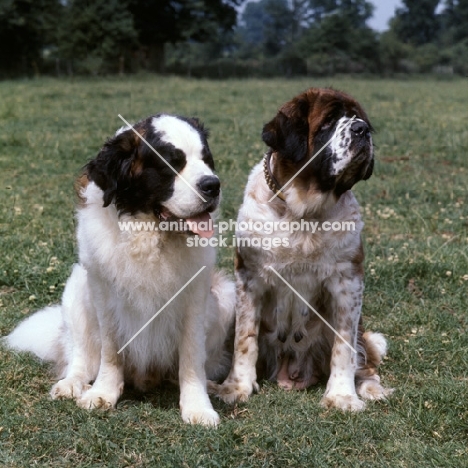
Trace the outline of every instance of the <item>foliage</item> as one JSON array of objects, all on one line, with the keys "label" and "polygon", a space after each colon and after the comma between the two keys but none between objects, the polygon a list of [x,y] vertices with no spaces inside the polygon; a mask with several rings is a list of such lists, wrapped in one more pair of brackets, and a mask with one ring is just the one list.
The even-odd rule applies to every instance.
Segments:
[{"label": "foliage", "polygon": [[0,75],[38,73],[39,69],[42,48],[56,44],[56,26],[59,22],[62,6],[59,0],[1,0],[0,5]]},{"label": "foliage", "polygon": [[[346,14],[331,14],[325,18],[318,24],[310,28],[304,35],[297,47],[300,55],[309,59],[313,56],[317,57],[320,55],[328,59],[334,56],[339,57],[337,61],[338,66],[344,61],[354,63],[354,71],[378,71],[378,65],[376,59],[378,56],[378,42],[375,33],[368,27],[364,27],[356,29],[350,16]],[[345,72],[348,67],[344,66],[341,70],[335,67],[330,72]]]},{"label": "foliage", "polygon": [[441,62],[446,66],[452,66],[455,73],[456,73],[465,77],[468,76],[468,39],[466,39],[452,46],[445,49],[441,52]]},{"label": "foliage", "polygon": [[313,16],[318,23],[331,14],[337,14],[347,18],[354,28],[362,28],[366,27],[366,23],[372,16],[374,9],[374,5],[366,0],[310,0],[309,4],[313,12]]},{"label": "foliage", "polygon": [[241,46],[239,56],[245,58],[260,58],[276,57],[277,71],[288,76],[310,72],[314,74],[327,74],[339,72],[378,71],[378,44],[376,34],[365,25],[372,13],[372,6],[367,0],[316,0],[289,2],[285,0],[262,0],[248,3],[241,18],[241,25],[238,29]]},{"label": "foliage", "polygon": [[97,0],[0,0],[0,77],[45,73],[98,74],[148,71],[182,74],[199,77],[329,75],[340,73],[371,73],[383,75],[398,73],[463,73],[466,42],[468,38],[468,0],[405,0],[390,22],[390,29],[381,34],[371,30],[367,24],[375,9],[370,0]]},{"label": "foliage", "polygon": [[68,61],[70,65],[74,64],[78,71],[85,71],[95,74],[105,71],[111,71],[115,72],[119,70],[119,59],[123,59],[124,55],[136,44],[137,34],[134,28],[132,17],[128,10],[127,0],[95,0],[91,2],[87,0],[70,0],[66,7],[60,29],[58,56]]},{"label": "foliage", "polygon": [[454,42],[459,42],[468,38],[468,0],[446,0],[446,7],[443,13],[443,25],[450,33]]},{"label": "foliage", "polygon": [[0,7],[0,73],[24,74],[32,69],[39,73],[41,58],[58,63],[56,70],[60,70],[60,62],[66,63],[68,72],[88,73],[92,74],[123,71],[125,61],[127,71],[136,70],[141,67],[152,70],[162,70],[164,59],[164,44],[180,41],[187,41],[209,42],[221,31],[232,29],[236,21],[236,9],[245,0],[65,0],[2,0]]},{"label": "foliage", "polygon": [[261,0],[258,2],[249,2],[243,12],[241,25],[238,29],[238,33],[245,42],[245,46],[252,49],[255,56],[255,51],[266,56],[276,56],[285,46],[289,45],[292,39],[293,23],[293,13],[287,0]]},{"label": "foliage", "polygon": [[157,1],[151,0],[130,0],[130,11],[134,19],[135,27],[138,32],[139,44],[145,48],[147,57],[146,68],[155,71],[161,71],[164,67],[164,44],[170,43],[210,42],[222,32],[230,30],[236,24],[236,8],[245,0],[161,0]]},{"label": "foliage", "polygon": [[420,45],[432,42],[436,38],[440,31],[440,22],[436,10],[440,0],[403,0],[404,6],[396,10],[395,16],[392,22],[392,28],[395,32],[400,40],[411,43],[416,45]]}]

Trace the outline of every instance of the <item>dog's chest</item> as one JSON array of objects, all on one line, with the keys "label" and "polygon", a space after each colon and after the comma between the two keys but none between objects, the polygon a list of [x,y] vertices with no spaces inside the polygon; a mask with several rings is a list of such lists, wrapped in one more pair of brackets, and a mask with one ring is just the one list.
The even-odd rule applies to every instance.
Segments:
[{"label": "dog's chest", "polygon": [[90,221],[84,209],[79,220],[78,237],[80,262],[111,288],[115,289],[118,294],[123,296],[149,298],[153,301],[168,299],[203,266],[210,270],[215,263],[215,253],[212,247],[187,247],[187,235],[170,232],[142,232],[120,231],[117,217],[101,215]]}]

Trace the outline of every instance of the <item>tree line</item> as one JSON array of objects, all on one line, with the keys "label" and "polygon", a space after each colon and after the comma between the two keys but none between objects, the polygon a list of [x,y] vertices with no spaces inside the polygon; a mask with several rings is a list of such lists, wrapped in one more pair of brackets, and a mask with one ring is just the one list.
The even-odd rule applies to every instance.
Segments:
[{"label": "tree line", "polygon": [[374,5],[366,0],[72,0],[0,0],[0,77],[46,74],[62,75],[130,73],[143,70],[220,78],[232,76],[263,76],[326,75],[338,73],[367,73],[382,74],[435,72],[468,75],[468,0],[404,0],[390,21],[388,30],[381,34],[367,25],[374,12]]}]

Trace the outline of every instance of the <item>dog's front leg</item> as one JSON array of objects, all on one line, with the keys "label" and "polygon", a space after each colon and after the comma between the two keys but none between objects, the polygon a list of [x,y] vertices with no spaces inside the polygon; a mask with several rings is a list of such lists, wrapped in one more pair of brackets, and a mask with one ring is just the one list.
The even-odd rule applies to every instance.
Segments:
[{"label": "dog's front leg", "polygon": [[65,347],[66,371],[64,377],[53,386],[50,393],[53,399],[80,398],[84,391],[90,388],[90,382],[95,380],[98,373],[101,347],[98,322],[93,312],[93,307],[89,300],[89,290],[87,280],[87,271],[80,265],[75,265],[72,273],[67,282],[62,299],[62,313],[64,333],[63,346]]},{"label": "dog's front leg", "polygon": [[237,290],[236,309],[236,320],[233,364],[229,375],[223,383],[216,390],[217,395],[224,401],[231,404],[237,401],[245,402],[254,391],[258,391],[259,387],[256,381],[256,366],[258,355],[259,311],[259,307],[256,303],[254,293],[249,286],[249,279],[246,271],[242,269],[236,271],[237,280],[236,285]]},{"label": "dog's front leg", "polygon": [[118,352],[118,346],[116,346],[116,341],[114,337],[109,337],[113,333],[104,334],[102,337],[101,358],[99,373],[92,387],[81,396],[77,401],[77,405],[83,408],[88,409],[100,408],[107,409],[114,408],[123,391],[124,384],[123,373],[123,364],[121,356]]},{"label": "dog's front leg", "polygon": [[95,302],[101,340],[101,355],[99,371],[95,381],[91,388],[84,393],[77,401],[77,405],[83,408],[88,409],[100,408],[107,409],[114,407],[122,393],[124,385],[123,368],[123,361],[122,354],[117,353],[119,350],[117,334],[117,325],[115,322],[115,313],[111,308],[108,294],[110,293],[103,288],[96,292],[98,281],[89,276],[89,283],[90,287],[93,291],[92,297]]},{"label": "dog's front leg", "polygon": [[356,395],[355,378],[358,360],[357,347],[357,335],[362,303],[363,283],[359,276],[345,278],[334,278],[328,282],[327,286],[332,296],[332,302],[333,324],[336,332],[332,351],[330,367],[330,375],[325,394],[322,400],[322,406],[330,408],[336,408],[347,411],[358,411],[364,409],[365,403]]},{"label": "dog's front leg", "polygon": [[205,296],[205,300],[196,297],[197,294],[195,290],[190,296],[192,301],[188,306],[184,319],[181,341],[179,349],[179,368],[180,402],[181,416],[185,423],[200,424],[207,426],[216,426],[219,422],[219,416],[213,408],[207,393],[206,384],[205,363],[206,359],[205,342],[204,318],[207,294]]}]

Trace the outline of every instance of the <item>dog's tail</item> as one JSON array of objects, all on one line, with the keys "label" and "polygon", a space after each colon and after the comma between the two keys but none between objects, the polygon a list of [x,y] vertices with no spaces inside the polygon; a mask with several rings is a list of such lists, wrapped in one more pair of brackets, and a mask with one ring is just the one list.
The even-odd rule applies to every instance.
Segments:
[{"label": "dog's tail", "polygon": [[380,365],[383,359],[387,353],[387,342],[385,338],[381,333],[371,332],[368,331],[363,334],[363,340],[365,344],[365,348],[367,357],[367,364],[376,368]]},{"label": "dog's tail", "polygon": [[365,332],[362,336],[362,343],[364,350],[364,362],[361,362],[356,372],[356,386],[358,394],[363,398],[373,400],[383,399],[393,393],[393,389],[388,389],[381,386],[380,381],[380,377],[377,370],[387,352],[387,342],[385,338],[382,334],[373,332]]},{"label": "dog's tail", "polygon": [[14,350],[34,353],[41,360],[55,362],[57,375],[62,375],[67,364],[68,344],[72,341],[66,334],[65,320],[71,320],[70,311],[77,310],[76,326],[84,326],[85,316],[81,316],[79,312],[86,308],[87,276],[86,270],[80,265],[76,264],[66,284],[62,298],[61,305],[50,306],[38,311],[19,324],[4,340],[6,346]]},{"label": "dog's tail", "polygon": [[6,346],[14,350],[33,353],[42,360],[47,361],[55,361],[57,357],[57,347],[60,342],[60,333],[62,326],[62,319],[61,306],[57,305],[44,308],[35,313],[20,323],[9,335],[4,338],[4,342]]}]

